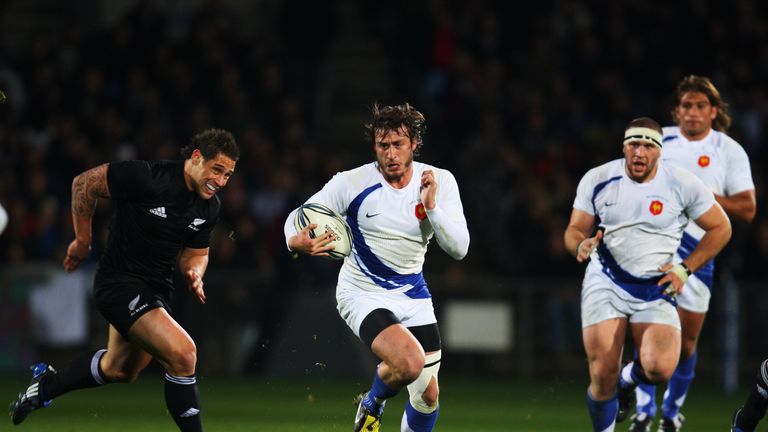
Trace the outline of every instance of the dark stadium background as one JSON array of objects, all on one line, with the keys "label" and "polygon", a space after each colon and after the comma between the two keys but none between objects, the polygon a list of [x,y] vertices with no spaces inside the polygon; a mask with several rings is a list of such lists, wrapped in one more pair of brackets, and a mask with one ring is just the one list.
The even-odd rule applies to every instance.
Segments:
[{"label": "dark stadium background", "polygon": [[[718,281],[700,345],[698,376],[692,395],[701,387],[730,398],[712,402],[723,426],[761,360],[768,352],[768,301],[763,273],[768,259],[768,218],[766,204],[768,33],[767,5],[758,1],[541,1],[518,5],[502,1],[311,1],[101,1],[7,0],[0,4],[0,87],[9,99],[0,106],[0,201],[8,211],[11,223],[0,237],[0,366],[7,400],[27,382],[26,367],[37,359],[60,363],[81,349],[103,346],[107,325],[89,304],[90,280],[106,231],[110,203],[100,203],[94,223],[94,251],[79,279],[62,277],[60,263],[72,234],[69,205],[71,180],[77,173],[106,161],[174,158],[191,135],[209,126],[231,129],[243,150],[235,175],[221,195],[224,207],[206,280],[207,306],[197,305],[181,290],[174,305],[176,315],[198,344],[200,376],[224,380],[243,377],[262,383],[275,379],[341,382],[339,393],[351,395],[367,386],[374,362],[337,316],[333,297],[338,263],[304,258],[293,261],[285,250],[282,228],[285,215],[338,171],[372,161],[371,145],[362,138],[370,104],[411,102],[428,116],[428,131],[420,160],[452,170],[458,180],[472,239],[467,259],[455,263],[433,244],[424,268],[441,323],[446,350],[440,380],[490,383],[512,389],[524,381],[531,396],[564,382],[583,430],[587,423],[582,391],[588,380],[581,342],[578,305],[582,268],[563,249],[562,238],[578,180],[588,168],[620,156],[620,135],[630,118],[647,115],[669,125],[674,85],[687,73],[711,77],[728,103],[735,122],[730,132],[750,154],[759,210],[752,225],[735,224],[734,238],[719,260]],[[478,342],[462,330],[476,314],[493,318],[485,328],[489,340]],[[81,322],[80,336],[63,341],[51,336],[50,328],[69,326]],[[691,399],[689,411],[713,411]]]}]

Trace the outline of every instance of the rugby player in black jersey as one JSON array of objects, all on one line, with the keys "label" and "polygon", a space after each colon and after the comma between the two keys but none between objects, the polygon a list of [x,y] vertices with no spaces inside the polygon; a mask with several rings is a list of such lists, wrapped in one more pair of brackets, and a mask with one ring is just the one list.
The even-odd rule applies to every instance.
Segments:
[{"label": "rugby player in black jersey", "polygon": [[178,270],[186,282],[188,289],[204,304],[203,276],[207,267],[210,235],[218,219],[220,202],[216,195],[233,173],[240,151],[231,133],[218,129],[208,129],[194,136],[182,150],[183,161],[131,161],[103,164],[79,174],[72,183],[72,213],[75,238],[70,244],[63,264],[66,271],[74,271],[90,253],[92,239],[91,224],[98,198],[112,199],[115,207],[110,225],[110,234],[96,273],[93,292],[95,304],[109,323],[109,335],[106,349],[80,354],[58,372],[45,362],[34,365],[32,382],[11,406],[12,422],[19,425],[31,411],[49,405],[54,398],[73,390],[113,383],[131,383],[154,357],[165,370],[165,397],[168,410],[181,431],[202,431],[202,425],[198,389],[195,378],[196,346],[188,333],[170,316],[169,299],[174,271]]}]

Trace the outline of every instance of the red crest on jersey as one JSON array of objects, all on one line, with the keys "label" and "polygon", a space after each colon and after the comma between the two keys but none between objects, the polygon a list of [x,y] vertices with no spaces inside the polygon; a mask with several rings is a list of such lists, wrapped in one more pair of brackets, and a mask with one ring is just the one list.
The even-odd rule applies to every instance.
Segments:
[{"label": "red crest on jersey", "polygon": [[711,161],[710,157],[706,155],[703,155],[698,158],[698,165],[703,168],[704,168],[710,165]]},{"label": "red crest on jersey", "polygon": [[425,219],[427,216],[423,203],[419,203],[415,208],[415,215],[420,221]]},{"label": "red crest on jersey", "polygon": [[663,210],[663,203],[657,200],[653,200],[655,201],[652,201],[649,207],[650,212],[655,216],[660,214]]}]

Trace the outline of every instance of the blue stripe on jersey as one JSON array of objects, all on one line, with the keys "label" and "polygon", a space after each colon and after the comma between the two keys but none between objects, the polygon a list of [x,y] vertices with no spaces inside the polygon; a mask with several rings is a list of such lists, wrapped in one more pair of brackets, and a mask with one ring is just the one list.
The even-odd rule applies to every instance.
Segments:
[{"label": "blue stripe on jersey", "polygon": [[596,185],[593,190],[592,198],[592,202],[595,216],[599,215],[597,209],[595,202],[597,195],[611,182],[619,180],[623,176],[616,176],[607,180]]},{"label": "blue stripe on jersey", "polygon": [[662,139],[662,143],[678,138],[677,137],[676,135],[669,135],[671,136],[667,136]]},{"label": "blue stripe on jersey", "polygon": [[[698,270],[694,274],[697,278],[703,282],[711,291],[713,286],[714,266],[714,259],[711,259]],[[678,249],[678,254],[683,260],[689,256],[696,247],[700,241],[695,239],[694,237],[684,231],[680,246]]]},{"label": "blue stripe on jersey", "polygon": [[[352,238],[357,256],[362,263],[358,262],[358,267],[378,285],[388,290],[397,289],[409,284],[414,287],[403,293],[411,298],[427,298],[431,297],[422,273],[401,275],[388,267],[373,253],[370,247],[366,242],[359,228],[358,219],[359,208],[366,197],[376,190],[382,187],[381,182],[367,188],[352,200],[347,210],[347,222],[353,234]],[[366,269],[370,270],[370,274]]]},{"label": "blue stripe on jersey", "polygon": [[657,283],[664,275],[661,275],[649,278],[640,278],[632,275],[620,267],[604,243],[600,242],[597,249],[603,272],[615,283],[634,297],[648,302],[660,299],[664,299],[677,307],[676,299],[672,296],[663,294],[663,287],[658,286]]}]

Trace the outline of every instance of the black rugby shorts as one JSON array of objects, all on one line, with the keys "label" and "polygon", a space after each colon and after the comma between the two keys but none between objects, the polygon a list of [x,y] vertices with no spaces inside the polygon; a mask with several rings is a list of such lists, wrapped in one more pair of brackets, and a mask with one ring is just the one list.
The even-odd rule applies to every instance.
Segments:
[{"label": "black rugby shorts", "polygon": [[122,336],[130,341],[128,330],[142,315],[156,308],[165,308],[170,314],[169,299],[168,291],[160,291],[152,287],[145,280],[127,275],[105,275],[97,272],[94,283],[93,296],[97,309],[108,322],[113,325]]}]

